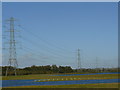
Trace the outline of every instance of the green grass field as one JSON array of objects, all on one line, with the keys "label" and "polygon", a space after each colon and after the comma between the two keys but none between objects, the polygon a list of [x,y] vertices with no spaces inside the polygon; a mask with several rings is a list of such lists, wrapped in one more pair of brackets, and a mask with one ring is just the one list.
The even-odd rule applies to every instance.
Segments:
[{"label": "green grass field", "polygon": [[[60,81],[65,80],[63,81],[68,80],[82,80],[97,79],[116,79],[118,78],[118,74],[106,74],[92,75],[86,75],[72,76],[50,76],[50,74],[40,74],[36,75],[29,75],[15,76],[3,76],[2,79],[5,80],[16,80],[20,79],[18,80],[23,79],[37,79],[35,80],[44,79],[49,79],[44,81]],[[118,87],[118,83],[108,83],[106,84],[83,84],[69,85],[58,85],[50,86],[52,85],[48,86],[25,86],[11,87],[14,88],[116,88]]]},{"label": "green grass field", "polygon": [[104,83],[106,84],[103,83],[101,84],[82,84],[68,85],[55,85],[41,86],[25,86],[11,87],[6,87],[9,88],[118,88],[118,84],[119,86],[120,84],[116,83]]},{"label": "green grass field", "polygon": [[114,79],[118,78],[118,74],[107,74],[93,75],[87,75],[73,76],[51,76],[47,74],[39,74],[37,75],[28,75],[14,76],[4,76],[3,75],[2,80],[12,80],[25,79],[56,79],[54,80],[59,79],[67,80],[65,79],[67,78],[69,80],[71,80],[71,78],[75,78],[81,80],[95,79]]}]

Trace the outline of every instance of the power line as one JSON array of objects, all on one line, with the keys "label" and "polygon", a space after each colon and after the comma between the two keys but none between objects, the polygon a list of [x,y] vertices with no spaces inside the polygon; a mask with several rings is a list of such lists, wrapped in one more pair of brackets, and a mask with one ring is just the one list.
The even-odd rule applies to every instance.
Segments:
[{"label": "power line", "polygon": [[[32,55],[34,55],[34,56],[38,56],[41,62],[41,59],[43,60],[46,60],[42,62],[50,62],[50,57],[53,62],[60,61],[60,62],[64,62],[57,59],[57,57],[54,57],[54,56],[45,56],[45,57],[44,56],[41,56],[41,54],[38,54],[38,52],[35,53],[33,53],[33,50],[27,47],[27,48],[26,47],[23,47],[22,51],[26,51],[27,53],[32,53]],[[35,59],[38,60],[38,58]],[[51,57],[53,57],[52,59]],[[42,58],[40,59],[40,58]],[[32,56],[33,57],[33,56]],[[47,57],[47,58],[46,57]],[[47,60],[47,61],[46,61]]]},{"label": "power line", "polygon": [[[69,57],[70,58],[74,58],[70,56],[60,55],[63,53],[59,53],[58,55],[58,52],[54,52],[54,50],[50,48],[47,47],[46,51],[51,54],[54,55],[55,55],[68,58]],[[28,42],[30,44],[34,43],[34,45],[38,47],[39,49],[41,44],[38,42],[33,41],[30,39],[29,39],[22,37],[23,41],[25,40],[25,42]],[[45,52],[45,51],[46,50],[42,51]]]},{"label": "power line", "polygon": [[[23,29],[25,30],[24,31],[28,32],[26,33],[31,33],[29,34],[40,40],[44,43],[48,45],[49,46],[51,46],[61,51],[66,51],[66,50],[51,43],[47,41],[40,37],[41,36],[34,33],[29,30],[24,29],[20,24],[20,26],[19,27]],[[68,51],[71,52],[73,51]]]}]

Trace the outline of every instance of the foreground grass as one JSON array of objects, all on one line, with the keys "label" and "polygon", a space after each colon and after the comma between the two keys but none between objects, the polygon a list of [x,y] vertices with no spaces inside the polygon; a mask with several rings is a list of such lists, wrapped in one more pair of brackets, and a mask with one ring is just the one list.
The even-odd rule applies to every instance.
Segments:
[{"label": "foreground grass", "polygon": [[0,80],[2,80],[2,76],[0,76]]},{"label": "foreground grass", "polygon": [[73,74],[88,74],[90,72],[87,72],[83,73],[70,73],[56,74],[34,74],[28,75],[24,75],[10,76],[2,76],[2,79],[5,80],[18,80],[21,79],[19,80],[26,79],[47,79],[55,77],[66,77],[64,76],[49,76],[52,75],[60,75]]},{"label": "foreground grass", "polygon": [[[118,83],[102,83],[100,84],[82,84],[68,85],[49,85],[45,86],[47,85],[41,86],[24,86],[10,87],[6,87],[9,88],[118,88]],[[119,84],[120,86],[120,83]]]},{"label": "foreground grass", "polygon": [[118,74],[106,74],[92,75],[86,75],[72,76],[51,76],[47,74],[41,74],[43,75],[40,74],[38,75],[29,75],[15,76],[3,76],[2,79],[5,80],[15,80],[30,79],[37,79],[35,80],[44,79],[49,79],[49,81],[54,81],[52,80],[56,81],[67,80],[73,80],[71,79],[76,80],[82,80],[97,79],[117,79],[118,78]]}]

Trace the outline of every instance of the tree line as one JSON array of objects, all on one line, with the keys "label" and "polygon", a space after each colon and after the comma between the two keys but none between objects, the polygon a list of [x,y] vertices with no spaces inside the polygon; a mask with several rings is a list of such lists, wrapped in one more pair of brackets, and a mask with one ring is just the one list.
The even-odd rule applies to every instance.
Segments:
[{"label": "tree line", "polygon": [[[89,73],[104,72],[118,72],[118,69],[116,68],[97,68],[93,69],[89,68],[89,69],[84,68],[78,69],[73,69],[69,66],[58,66],[54,65],[50,66],[51,65],[41,66],[37,66],[33,65],[33,66],[22,68],[18,68],[16,69],[17,73],[17,75],[22,75],[37,74],[50,74],[65,73]],[[1,75],[4,76],[5,76],[6,70],[8,68],[12,68],[8,71],[8,75],[14,75],[14,68],[9,66],[2,66],[2,71]]]}]

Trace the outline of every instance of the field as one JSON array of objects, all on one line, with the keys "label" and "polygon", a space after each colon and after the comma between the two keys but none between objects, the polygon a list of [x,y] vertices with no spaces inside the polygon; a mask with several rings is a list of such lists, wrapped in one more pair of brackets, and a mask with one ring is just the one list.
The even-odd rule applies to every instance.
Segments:
[{"label": "field", "polygon": [[10,88],[118,88],[118,84],[119,86],[120,84],[116,83],[106,83],[108,84],[104,83],[106,84],[103,83],[101,84],[82,84],[68,85],[56,85],[42,86],[25,86],[11,87],[7,87]]},{"label": "field", "polygon": [[[73,76],[75,75],[71,76],[56,76],[49,74],[39,74],[37,75],[30,75],[14,76],[3,76],[2,79],[5,80],[29,80],[34,79],[35,82],[45,82],[54,81],[52,82],[57,81],[65,81],[72,80],[70,81],[74,80],[72,81],[77,80],[94,80],[109,79],[118,79],[118,74],[105,74],[89,75],[83,75]],[[118,88],[118,83],[98,83],[93,84],[79,84],[63,85],[40,85],[26,86],[22,86],[8,87],[9,88]]]}]

